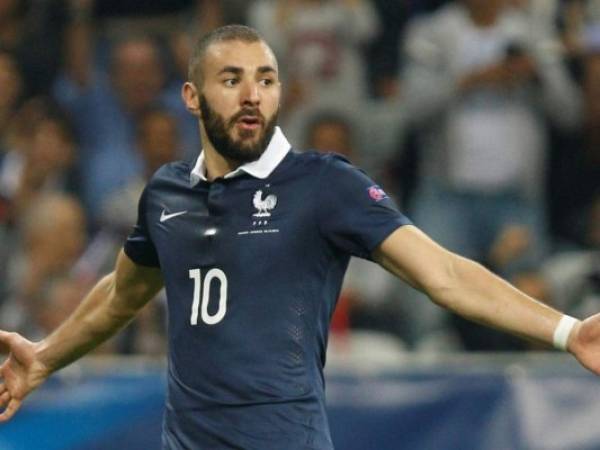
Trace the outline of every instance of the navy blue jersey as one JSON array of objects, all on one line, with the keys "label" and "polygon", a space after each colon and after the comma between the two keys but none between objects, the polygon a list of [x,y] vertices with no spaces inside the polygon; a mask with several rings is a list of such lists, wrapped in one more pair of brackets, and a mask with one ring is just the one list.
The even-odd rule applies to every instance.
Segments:
[{"label": "navy blue jersey", "polygon": [[315,153],[299,153],[285,150],[273,170],[259,178],[241,170],[236,176],[209,181],[194,178],[191,164],[180,162],[164,165],[149,182],[140,200],[138,223],[125,244],[125,253],[137,264],[162,268],[168,302],[169,367],[167,401],[163,429],[163,449],[332,450],[325,408],[323,371],[329,324],[351,254],[369,258],[372,251],[395,229],[410,222],[396,210],[389,198],[365,174],[338,156]]}]

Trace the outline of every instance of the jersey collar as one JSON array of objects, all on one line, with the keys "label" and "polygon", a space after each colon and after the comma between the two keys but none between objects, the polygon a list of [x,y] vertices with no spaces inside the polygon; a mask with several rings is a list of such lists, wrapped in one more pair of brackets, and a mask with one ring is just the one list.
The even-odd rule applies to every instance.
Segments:
[{"label": "jersey collar", "polygon": [[[277,126],[269,144],[264,152],[258,160],[248,163],[242,165],[235,170],[225,175],[225,179],[237,177],[245,173],[257,178],[264,179],[268,177],[284,158],[292,147],[279,127]],[[203,150],[197,159],[196,163],[190,174],[190,181],[192,186],[202,181],[208,181],[205,175],[206,172],[204,154]]]}]

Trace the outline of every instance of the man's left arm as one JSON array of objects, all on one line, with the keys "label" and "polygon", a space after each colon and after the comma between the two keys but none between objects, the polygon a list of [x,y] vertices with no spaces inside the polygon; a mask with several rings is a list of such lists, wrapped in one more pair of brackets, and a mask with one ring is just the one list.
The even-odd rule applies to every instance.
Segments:
[{"label": "man's left arm", "polygon": [[581,322],[577,321],[567,335],[569,322],[562,313],[528,296],[475,262],[450,252],[433,241],[417,228],[409,224],[399,228],[384,240],[373,253],[374,260],[391,272],[425,293],[437,304],[471,320],[526,338],[549,344],[556,343],[556,339],[564,341],[567,350],[575,356],[583,366],[600,375],[600,313]]}]

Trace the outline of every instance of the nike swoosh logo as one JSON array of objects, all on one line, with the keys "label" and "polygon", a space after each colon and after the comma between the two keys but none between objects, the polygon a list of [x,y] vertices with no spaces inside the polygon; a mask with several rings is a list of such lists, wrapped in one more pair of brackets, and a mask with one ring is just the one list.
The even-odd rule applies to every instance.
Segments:
[{"label": "nike swoosh logo", "polygon": [[161,214],[160,221],[161,223],[171,219],[173,218],[187,213],[189,211],[181,211],[169,214],[166,214],[166,210],[165,212],[164,208]]}]

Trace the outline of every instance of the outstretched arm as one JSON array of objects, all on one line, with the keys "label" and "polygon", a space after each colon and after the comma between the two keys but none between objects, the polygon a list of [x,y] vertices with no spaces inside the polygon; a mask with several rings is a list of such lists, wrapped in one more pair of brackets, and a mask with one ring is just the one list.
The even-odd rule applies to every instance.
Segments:
[{"label": "outstretched arm", "polygon": [[[457,255],[441,247],[414,226],[404,226],[391,234],[378,248],[374,254],[375,260],[388,270],[400,277],[414,287],[426,293],[435,303],[467,318],[520,336],[549,344],[553,343],[556,336],[555,332],[563,314],[528,296],[475,262]],[[600,375],[600,315],[595,315],[582,322],[577,321],[566,338],[566,347],[586,368]]]},{"label": "outstretched arm", "polygon": [[0,418],[0,422],[9,420],[19,408],[24,398],[52,373],[76,360],[101,344],[132,320],[135,315],[161,288],[163,284],[159,269],[136,265],[122,251],[118,258],[115,271],[100,280],[69,318],[56,330],[45,339],[37,343],[32,343],[16,333],[0,332],[0,352],[3,346],[9,353],[7,360],[0,367],[0,408],[6,407]]}]

